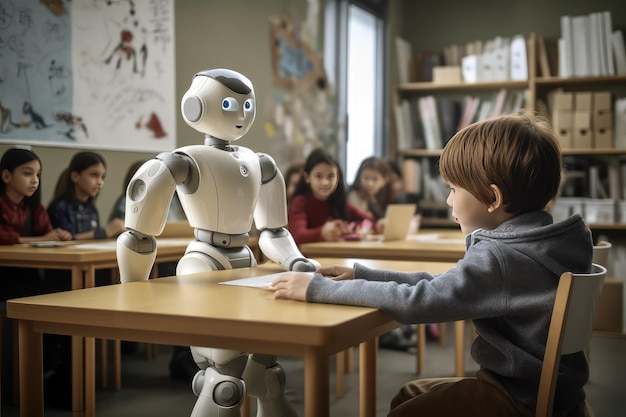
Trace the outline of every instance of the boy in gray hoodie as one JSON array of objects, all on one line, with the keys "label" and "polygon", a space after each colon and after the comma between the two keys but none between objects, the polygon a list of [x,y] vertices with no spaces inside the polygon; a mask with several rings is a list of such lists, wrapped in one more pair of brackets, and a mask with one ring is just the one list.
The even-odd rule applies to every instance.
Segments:
[{"label": "boy in gray hoodie", "polygon": [[[534,415],[539,379],[553,304],[560,275],[565,272],[590,273],[593,247],[591,232],[579,214],[556,224],[544,207],[558,194],[562,160],[556,136],[547,122],[529,113],[503,116],[473,124],[458,132],[445,146],[439,163],[440,173],[451,187],[447,201],[455,220],[466,235],[466,255],[455,267],[441,274],[370,269],[356,263],[353,269],[339,266],[322,268],[313,275],[291,272],[281,275],[272,284],[275,298],[373,307],[379,308],[401,323],[423,323],[471,320],[478,334],[471,348],[472,357],[481,367],[475,377],[416,380],[405,384],[392,401],[389,416],[514,416],[529,417]],[[583,351],[562,357],[555,397],[554,416],[578,417],[584,415],[585,405],[584,387],[590,373]]]}]

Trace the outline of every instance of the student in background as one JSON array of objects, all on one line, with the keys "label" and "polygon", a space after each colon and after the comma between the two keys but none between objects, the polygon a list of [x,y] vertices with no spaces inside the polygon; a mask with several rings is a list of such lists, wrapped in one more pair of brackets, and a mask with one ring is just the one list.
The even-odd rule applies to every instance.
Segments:
[{"label": "student in background", "polygon": [[[41,202],[40,178],[42,170],[42,163],[38,156],[30,150],[19,148],[10,148],[5,152],[0,160],[0,244],[5,245],[43,241],[66,241],[71,239],[71,233],[60,228],[53,229],[46,211]],[[0,267],[0,301],[3,305],[7,299],[35,295],[47,292],[42,270],[29,268]],[[12,383],[13,367],[17,365],[11,362],[13,345],[12,332],[8,326],[3,328],[8,330],[2,338],[4,346],[0,347],[2,353],[2,398],[12,398]]]},{"label": "student in background", "polygon": [[393,191],[392,186],[389,180],[390,171],[387,162],[383,159],[375,156],[371,156],[363,160],[358,168],[354,182],[349,189],[347,197],[347,201],[362,211],[369,214],[377,223],[378,230],[384,228],[384,218],[386,209],[388,204],[393,203]]},{"label": "student in background", "polygon": [[285,171],[285,174],[283,175],[285,183],[287,203],[288,207],[295,191],[297,185],[301,178],[304,167],[304,162],[296,162],[289,165]]},{"label": "student in background", "polygon": [[324,241],[340,241],[344,235],[354,232],[350,225],[351,222],[373,221],[372,217],[356,208],[346,201],[346,191],[342,173],[338,162],[324,149],[318,148],[310,153],[305,162],[302,175],[296,187],[288,212],[288,228],[297,244]]},{"label": "student in background", "polygon": [[2,181],[0,183],[0,244],[13,244],[43,241],[66,241],[71,239],[71,233],[61,228],[52,228],[47,212],[41,202],[40,178],[42,170],[41,161],[35,153],[29,150],[20,148],[11,148],[6,151],[0,161],[0,173]]},{"label": "student in background", "polygon": [[[442,274],[372,270],[356,264],[354,269],[337,266],[320,269],[314,276],[298,273],[284,273],[274,281],[275,298],[376,307],[402,323],[471,319],[477,332],[471,351],[480,368],[475,377],[419,380],[407,383],[391,402],[389,417],[427,415],[495,417],[500,416],[526,417],[534,415],[543,355],[559,278],[563,272],[590,273],[593,243],[590,230],[578,213],[556,224],[544,207],[559,191],[562,162],[559,144],[548,122],[530,113],[504,116],[476,123],[461,130],[446,144],[440,159],[440,173],[451,187],[447,202],[457,223],[468,236],[466,256],[455,267]],[[583,416],[586,407],[584,387],[589,377],[589,368],[584,351],[561,357],[553,415],[573,417]]]},{"label": "student in background", "polygon": [[[95,202],[104,185],[106,173],[106,161],[100,154],[88,151],[75,153],[67,167],[61,174],[57,182],[53,199],[47,209],[52,225],[70,231],[74,240],[85,240],[113,238],[125,230],[123,220],[115,219],[102,227],[100,223],[99,214]],[[48,376],[44,378],[45,400],[59,407],[68,408],[71,403],[71,337],[51,334],[44,337],[44,367]],[[66,270],[45,270],[46,283],[49,292],[67,291],[71,289],[71,276]],[[109,285],[112,281],[112,271],[107,269],[96,270],[96,286]]]},{"label": "student in background", "polygon": [[99,153],[85,151],[76,153],[73,157],[68,168],[63,171],[58,180],[53,200],[48,207],[48,213],[53,226],[62,228],[71,232],[75,240],[83,240],[113,238],[125,231],[124,222],[117,218],[109,222],[104,227],[100,225],[99,213],[95,205],[96,199],[103,187],[106,174],[106,161]]},{"label": "student in background", "polygon": [[[0,244],[5,245],[43,241],[67,241],[71,239],[71,233],[61,228],[53,229],[46,211],[41,202],[40,178],[42,170],[41,161],[35,153],[29,150],[20,148],[11,148],[4,153],[0,161]],[[0,271],[0,300],[4,301],[10,298],[27,296],[45,292],[44,282],[39,270],[30,268],[14,268],[2,267]]]}]

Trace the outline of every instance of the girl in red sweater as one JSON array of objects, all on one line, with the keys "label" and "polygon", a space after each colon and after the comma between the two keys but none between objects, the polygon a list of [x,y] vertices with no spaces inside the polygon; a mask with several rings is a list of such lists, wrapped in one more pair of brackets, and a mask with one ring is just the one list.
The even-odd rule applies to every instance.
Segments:
[{"label": "girl in red sweater", "polygon": [[0,183],[0,244],[14,244],[41,241],[71,240],[71,233],[59,228],[53,229],[46,211],[41,202],[40,178],[41,174],[41,162],[35,153],[29,150],[20,148],[11,148],[6,151],[0,161],[0,173],[2,181]]},{"label": "girl in red sweater", "polygon": [[351,224],[360,224],[363,220],[373,221],[370,216],[347,202],[346,197],[345,185],[340,167],[335,158],[323,149],[319,148],[311,152],[305,162],[303,173],[295,190],[289,207],[288,218],[288,228],[297,244],[324,241],[337,241],[356,230]]}]

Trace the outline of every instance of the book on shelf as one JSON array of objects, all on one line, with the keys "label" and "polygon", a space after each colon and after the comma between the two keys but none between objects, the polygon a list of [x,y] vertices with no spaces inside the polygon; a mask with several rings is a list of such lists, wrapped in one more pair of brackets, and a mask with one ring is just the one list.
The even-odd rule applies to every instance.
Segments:
[{"label": "book on shelf", "polygon": [[435,98],[431,95],[418,98],[418,104],[419,114],[423,128],[423,130],[426,148],[431,150],[442,149],[443,142],[442,144],[441,132]]},{"label": "book on shelf", "polygon": [[461,116],[461,106],[458,100],[448,97],[439,97],[437,100],[437,108],[440,121],[442,143],[443,147],[457,131],[457,129]]},{"label": "book on shelf", "polygon": [[493,108],[490,117],[496,117],[504,114],[504,108],[506,100],[509,95],[509,91],[505,88],[501,88],[496,95],[493,105]]},{"label": "book on shelf", "polygon": [[603,55],[604,51],[603,46],[603,36],[601,27],[602,21],[602,15],[599,13],[591,13],[589,16],[589,44],[590,48],[589,53],[590,63],[590,75],[597,76],[606,75],[606,63],[603,59]]},{"label": "book on shelf", "polygon": [[559,76],[566,77],[609,76],[615,74],[614,43],[613,38],[612,18],[610,10],[583,15],[571,16],[561,16],[561,37],[559,41]]},{"label": "book on shelf", "polygon": [[469,125],[475,121],[477,112],[480,105],[481,99],[478,97],[470,96],[466,96],[464,100],[463,114],[459,123],[457,130],[460,130],[465,127]]},{"label": "book on shelf", "polygon": [[626,149],[626,98],[617,98],[614,103],[614,144],[615,148],[622,149]]},{"label": "book on shelf", "polygon": [[559,41],[559,76],[567,78],[574,76],[574,51],[571,15],[562,15],[560,19],[561,37]]},{"label": "book on shelf", "polygon": [[617,30],[612,33],[611,42],[613,51],[615,67],[615,73],[619,75],[626,75],[626,49],[622,30]]},{"label": "book on shelf", "polygon": [[405,39],[399,37],[395,37],[398,71],[398,79],[400,83],[407,83],[411,81],[410,76],[410,68],[412,64],[412,57],[413,55],[411,43]]},{"label": "book on shelf", "polygon": [[551,76],[551,73],[548,56],[547,49],[544,37],[538,34],[537,39],[538,53],[540,73],[542,77],[547,77]]},{"label": "book on shelf", "polygon": [[620,179],[620,167],[617,161],[614,160],[609,163],[607,167],[608,171],[608,189],[609,197],[617,201],[623,199],[622,188],[622,182]]},{"label": "book on shelf", "polygon": [[528,63],[526,38],[521,35],[515,35],[511,41],[510,50],[511,61],[510,70],[510,79],[516,81],[524,81],[528,80]]},{"label": "book on shelf", "polygon": [[606,59],[607,71],[608,71],[606,75],[616,75],[616,67],[614,59],[614,55],[613,51],[614,47],[614,34],[612,24],[612,16],[610,11],[602,11],[602,25],[603,25],[602,29],[604,32],[604,40],[603,45],[605,49],[605,53],[604,55]]},{"label": "book on shelf", "polygon": [[574,46],[573,53],[574,62],[573,75],[577,77],[591,76],[590,65],[591,58],[590,45],[590,38],[589,15],[571,16],[572,40]]}]

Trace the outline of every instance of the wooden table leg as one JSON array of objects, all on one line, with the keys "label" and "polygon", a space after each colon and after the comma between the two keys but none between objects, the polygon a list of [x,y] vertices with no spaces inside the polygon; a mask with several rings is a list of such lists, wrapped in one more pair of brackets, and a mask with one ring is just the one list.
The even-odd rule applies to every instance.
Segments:
[{"label": "wooden table leg", "polygon": [[376,413],[377,377],[377,338],[360,343],[359,358],[360,373],[359,377],[360,397],[360,417],[375,417]]},{"label": "wooden table leg", "polygon": [[416,347],[417,351],[416,356],[417,354],[416,361],[416,374],[419,376],[424,368],[425,355],[426,343],[426,324],[418,324],[416,328],[417,336],[417,343]]},{"label": "wooden table leg", "polygon": [[72,349],[71,353],[72,357],[72,412],[79,415],[84,412],[84,338],[77,336],[72,336]]},{"label": "wooden table leg", "polygon": [[85,406],[85,417],[95,417],[95,339],[92,337],[87,337],[83,339],[85,344],[84,351],[84,384]]},{"label": "wooden table leg", "polygon": [[344,394],[345,382],[346,365],[346,361],[347,351],[341,351],[336,354],[336,394],[337,398],[342,398]]},{"label": "wooden table leg", "polygon": [[34,331],[32,322],[27,322],[20,320],[18,323],[19,352],[20,414],[21,417],[34,417],[43,416],[44,411],[43,398],[43,361],[42,334]]},{"label": "wooden table leg", "polygon": [[464,352],[465,330],[465,320],[461,320],[454,323],[455,327],[455,345],[456,349],[455,356],[455,375],[458,377],[462,377],[465,375],[464,364]]},{"label": "wooden table leg", "polygon": [[304,359],[304,386],[305,394],[304,401],[305,411],[304,416],[329,417],[329,365],[328,367],[329,356],[313,348],[307,348]]}]

